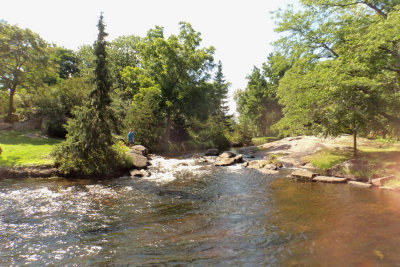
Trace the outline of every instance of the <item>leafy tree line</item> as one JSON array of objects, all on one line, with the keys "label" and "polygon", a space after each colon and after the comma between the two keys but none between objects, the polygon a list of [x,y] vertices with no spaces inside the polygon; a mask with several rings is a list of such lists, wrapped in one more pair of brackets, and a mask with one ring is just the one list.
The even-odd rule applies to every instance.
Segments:
[{"label": "leafy tree line", "polygon": [[[22,29],[15,25],[11,25],[4,21],[0,22],[0,46],[1,50],[0,67],[1,74],[0,87],[1,115],[5,121],[12,122],[29,118],[43,117],[42,129],[51,136],[67,137],[66,143],[54,153],[58,163],[67,172],[103,173],[114,167],[107,165],[107,159],[118,157],[110,150],[101,152],[97,147],[112,147],[115,143],[109,135],[125,134],[129,128],[134,128],[136,141],[155,151],[177,152],[187,149],[214,147],[226,148],[233,141],[234,121],[227,113],[226,98],[230,84],[224,80],[222,62],[214,62],[214,47],[202,47],[200,33],[195,31],[189,23],[181,22],[178,34],[165,37],[163,28],[158,26],[148,31],[146,36],[122,36],[109,42],[105,41],[104,23],[102,16],[99,23],[99,37],[94,46],[84,45],[75,51],[50,44],[28,29]],[[71,163],[73,158],[81,159],[81,162]],[[84,154],[80,154],[79,147],[83,148]],[[7,101],[8,108],[2,105]]]},{"label": "leafy tree line", "polygon": [[[366,135],[373,131],[381,131],[385,134],[398,136],[399,116],[400,57],[399,53],[400,31],[400,4],[393,0],[384,1],[366,0],[362,1],[344,0],[300,0],[301,7],[298,11],[290,7],[277,12],[277,31],[283,35],[275,44],[275,51],[266,64],[284,75],[277,75],[276,97],[282,108],[283,118],[271,127],[283,135],[304,134],[322,134],[326,136],[336,136],[347,133],[354,135],[354,154],[357,150],[357,135]],[[239,100],[240,113],[243,117],[250,118],[254,124],[263,112],[251,116],[246,109],[250,104],[242,105]],[[249,82],[249,86],[242,94],[252,90],[253,83]],[[267,71],[264,76],[269,83],[271,72]],[[251,97],[244,97],[243,102],[252,102]],[[258,90],[258,95],[267,90]]]}]

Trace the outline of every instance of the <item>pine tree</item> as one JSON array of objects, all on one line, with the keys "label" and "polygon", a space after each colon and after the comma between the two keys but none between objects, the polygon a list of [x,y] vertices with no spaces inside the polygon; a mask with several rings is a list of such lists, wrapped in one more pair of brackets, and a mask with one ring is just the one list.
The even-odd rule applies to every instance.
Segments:
[{"label": "pine tree", "polygon": [[215,109],[217,113],[217,115],[221,115],[225,116],[227,113],[229,108],[227,104],[228,90],[230,83],[227,83],[223,74],[222,69],[222,65],[221,61],[219,61],[217,67],[217,71],[214,78],[214,84],[215,96],[214,101],[216,101],[216,105]]},{"label": "pine tree", "polygon": [[67,121],[67,129],[68,133],[66,141],[54,152],[55,160],[56,164],[61,172],[65,174],[99,175],[110,174],[126,162],[122,157],[113,147],[112,129],[113,115],[112,111],[110,107],[111,101],[110,95],[111,87],[110,76],[107,64],[106,42],[105,40],[106,34],[103,19],[103,15],[101,14],[98,25],[99,34],[97,40],[94,44],[94,53],[96,57],[96,67],[95,72],[94,87],[90,94],[88,102],[74,111],[74,118]]}]

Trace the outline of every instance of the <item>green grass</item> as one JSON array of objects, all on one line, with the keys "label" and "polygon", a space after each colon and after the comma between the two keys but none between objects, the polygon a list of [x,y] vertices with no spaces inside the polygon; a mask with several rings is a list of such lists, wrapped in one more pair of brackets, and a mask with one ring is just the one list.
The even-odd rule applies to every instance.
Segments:
[{"label": "green grass", "polygon": [[28,132],[12,131],[0,131],[0,146],[2,150],[0,157],[0,167],[28,166],[45,165],[49,165],[53,164],[53,159],[49,155],[56,145],[62,141],[61,139],[45,138],[30,138],[23,136]]},{"label": "green grass", "polygon": [[314,166],[320,169],[325,170],[331,168],[335,165],[339,163],[343,162],[351,158],[352,154],[348,151],[344,151],[331,149],[323,149],[325,150],[321,150],[314,154],[303,158],[306,162],[309,162]]},{"label": "green grass", "polygon": [[276,141],[282,139],[278,137],[255,137],[257,138],[252,138],[252,143],[256,146],[271,142]]}]

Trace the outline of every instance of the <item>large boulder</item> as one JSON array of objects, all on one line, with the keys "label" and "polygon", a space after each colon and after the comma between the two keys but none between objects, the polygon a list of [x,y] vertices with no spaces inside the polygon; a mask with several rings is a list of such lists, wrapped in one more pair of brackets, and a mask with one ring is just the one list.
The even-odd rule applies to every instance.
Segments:
[{"label": "large boulder", "polygon": [[148,156],[148,149],[145,147],[141,145],[136,145],[134,146],[130,149],[131,154],[132,153],[134,153],[139,154],[146,157]]},{"label": "large boulder", "polygon": [[130,157],[131,155],[133,166],[138,169],[146,169],[148,165],[150,165],[149,161],[148,161],[147,157],[144,156],[136,153],[129,152],[127,153]]},{"label": "large boulder", "polygon": [[218,156],[219,154],[219,150],[216,148],[210,148],[212,149],[208,149],[205,153],[206,156]]}]

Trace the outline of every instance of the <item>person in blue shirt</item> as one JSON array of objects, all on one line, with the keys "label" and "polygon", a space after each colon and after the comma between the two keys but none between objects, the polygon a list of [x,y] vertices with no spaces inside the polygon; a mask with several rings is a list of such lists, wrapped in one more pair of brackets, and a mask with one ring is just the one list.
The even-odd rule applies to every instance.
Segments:
[{"label": "person in blue shirt", "polygon": [[128,134],[128,140],[129,148],[131,148],[134,143],[134,133],[132,128],[131,128],[129,133]]}]

